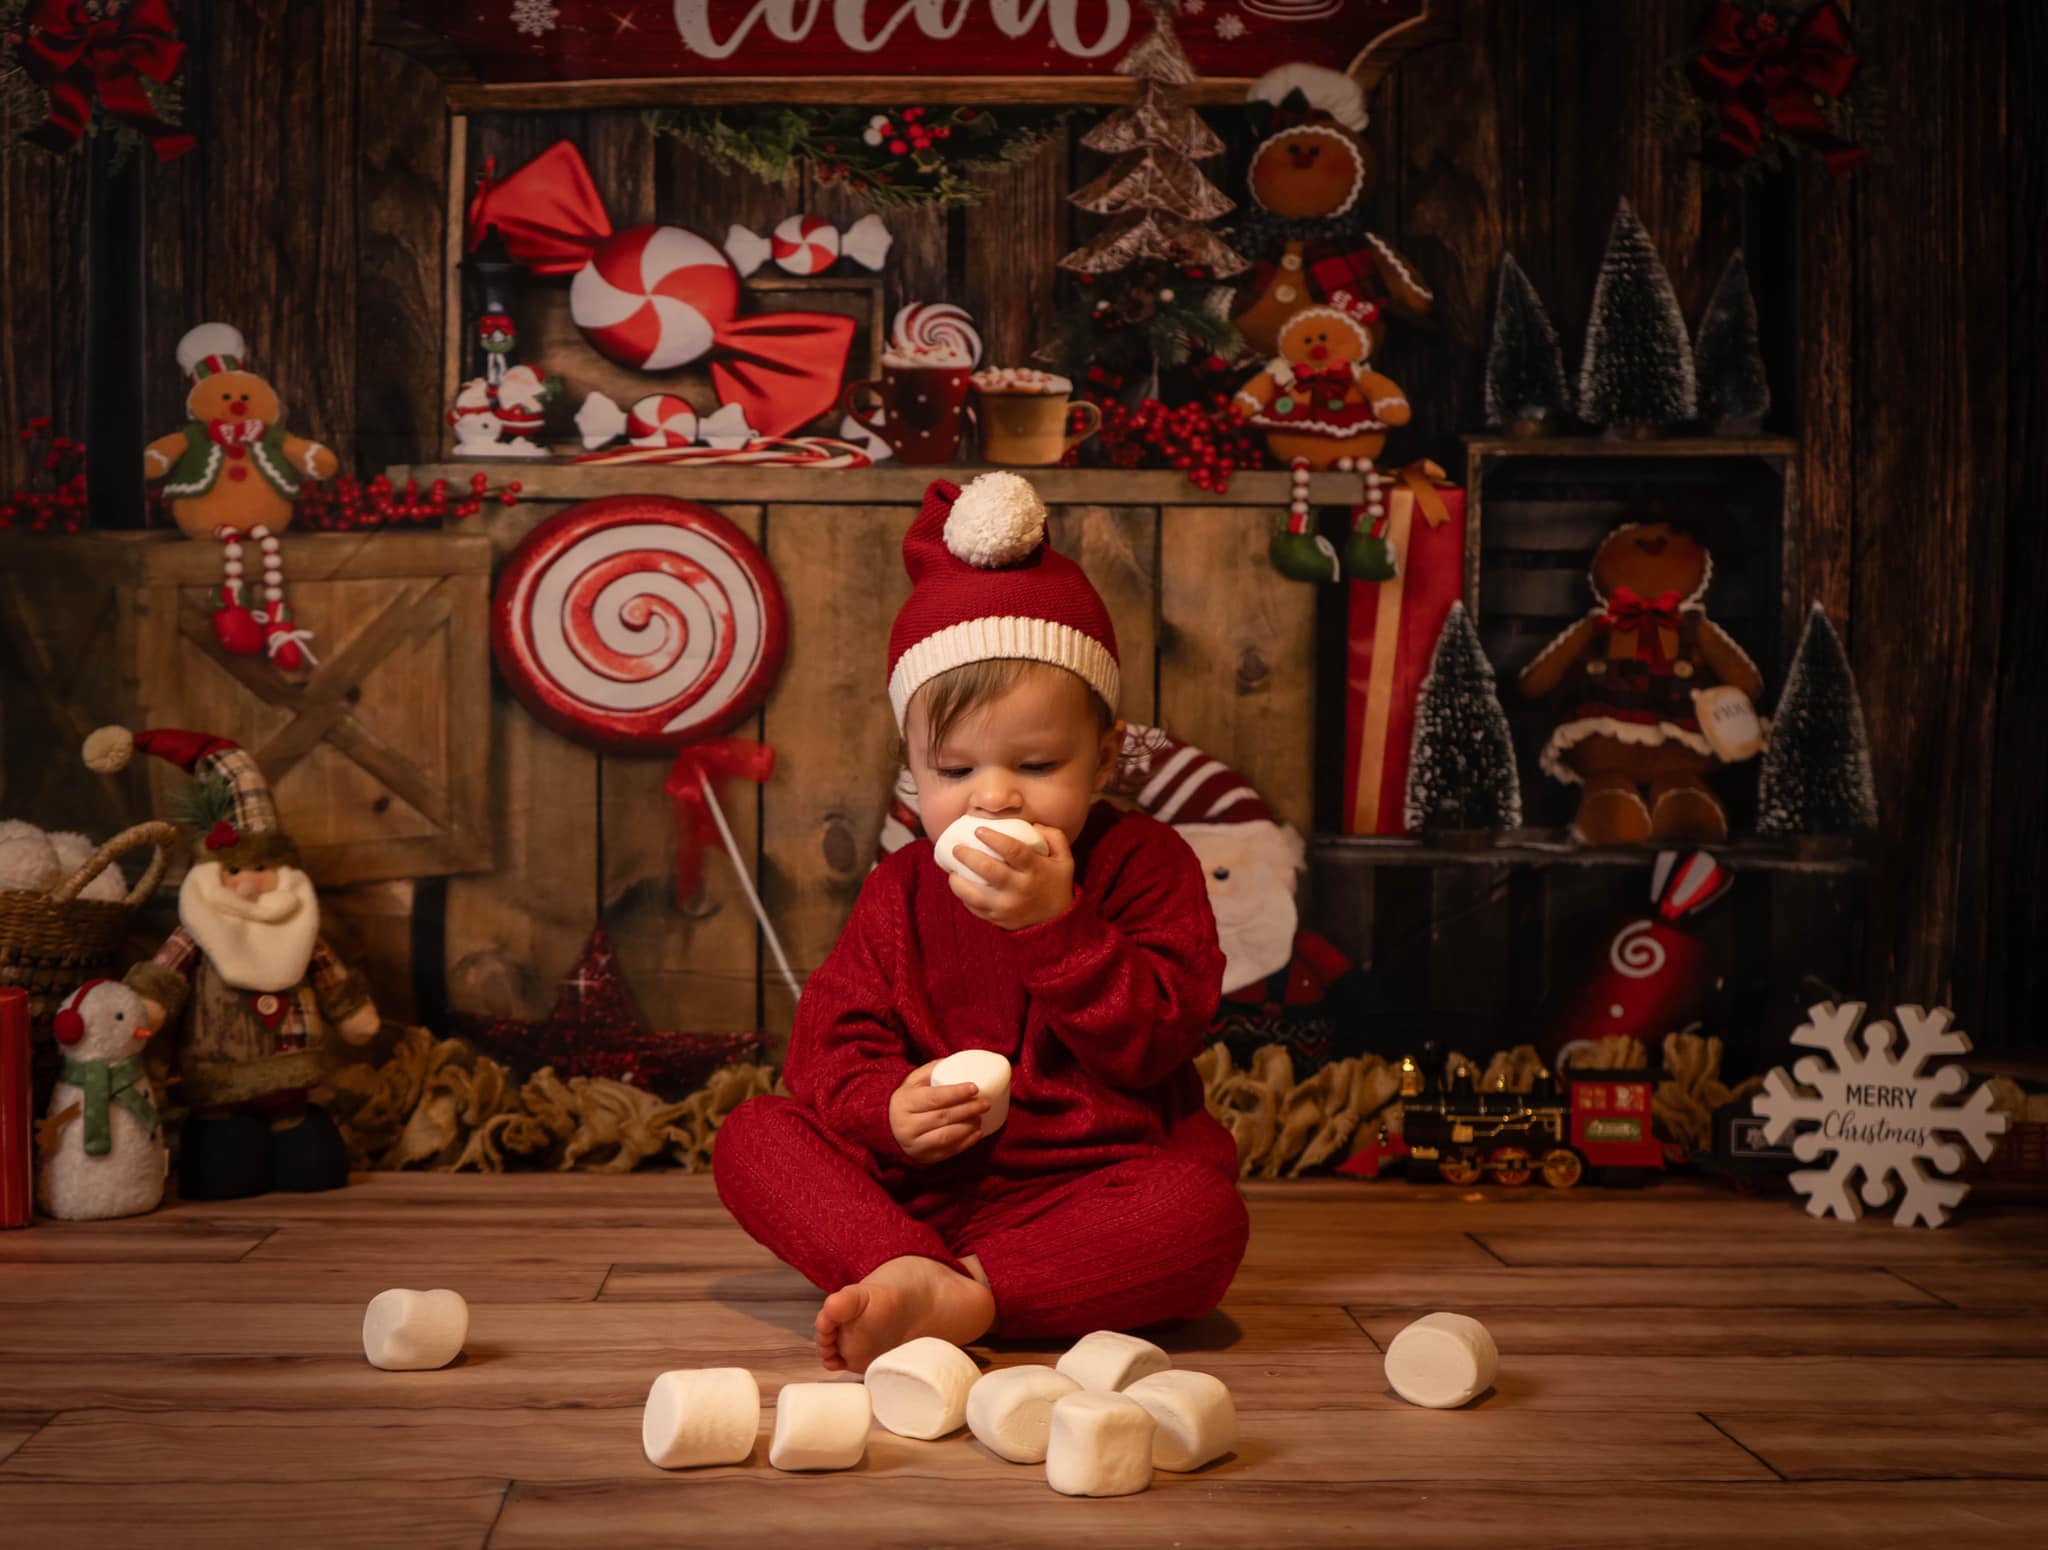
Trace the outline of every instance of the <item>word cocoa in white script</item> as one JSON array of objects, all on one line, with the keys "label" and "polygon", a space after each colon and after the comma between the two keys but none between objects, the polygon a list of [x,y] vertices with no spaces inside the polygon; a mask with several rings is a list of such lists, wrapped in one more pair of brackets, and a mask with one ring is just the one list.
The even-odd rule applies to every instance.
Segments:
[{"label": "word cocoa in white script", "polygon": [[[1131,0],[831,0],[829,25],[843,47],[863,54],[881,51],[907,22],[929,39],[944,41],[956,36],[978,4],[986,4],[992,24],[1006,37],[1019,40],[1043,25],[1060,52],[1081,60],[1114,53],[1127,37],[1131,21]],[[757,25],[782,42],[808,42],[827,7],[825,0],[758,0],[722,35],[713,29],[712,10],[723,10],[729,23],[733,6],[706,0],[675,0],[674,13],[678,33],[688,51],[708,59],[727,59],[742,48]]]}]

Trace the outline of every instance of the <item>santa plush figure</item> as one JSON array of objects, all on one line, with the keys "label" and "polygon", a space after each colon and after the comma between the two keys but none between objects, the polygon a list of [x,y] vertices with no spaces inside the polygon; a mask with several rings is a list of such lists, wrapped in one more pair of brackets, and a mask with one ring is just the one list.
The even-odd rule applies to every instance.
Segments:
[{"label": "santa plush figure", "polygon": [[306,1095],[322,1078],[327,1033],[362,1044],[381,1026],[365,982],[338,960],[320,936],[318,898],[290,839],[282,832],[271,792],[250,754],[229,740],[195,732],[107,727],[87,739],[86,763],[103,774],[125,767],[136,748],[166,759],[196,777],[192,805],[202,817],[200,850],[179,891],[179,926],[151,960],[129,970],[124,982],[141,996],[153,1032],[184,1013],[184,1029],[175,1062],[180,1097],[191,1113],[183,1131],[179,1162],[180,1193],[187,1199],[233,1199],[276,1189],[317,1192],[347,1183],[347,1155],[333,1121]]}]

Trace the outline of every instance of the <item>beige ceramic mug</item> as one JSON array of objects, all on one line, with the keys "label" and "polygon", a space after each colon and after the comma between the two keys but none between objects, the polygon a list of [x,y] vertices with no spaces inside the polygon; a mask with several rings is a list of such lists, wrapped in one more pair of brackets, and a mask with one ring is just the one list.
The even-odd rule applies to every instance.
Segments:
[{"label": "beige ceramic mug", "polygon": [[[1067,451],[1097,434],[1101,421],[1100,407],[1091,402],[1072,403],[1070,382],[1065,378],[1026,369],[1000,369],[975,373],[974,383],[979,395],[979,421],[983,459],[990,464],[1014,466],[1050,466],[1059,463]],[[1084,417],[1084,428],[1069,434],[1070,413],[1077,411]]]}]

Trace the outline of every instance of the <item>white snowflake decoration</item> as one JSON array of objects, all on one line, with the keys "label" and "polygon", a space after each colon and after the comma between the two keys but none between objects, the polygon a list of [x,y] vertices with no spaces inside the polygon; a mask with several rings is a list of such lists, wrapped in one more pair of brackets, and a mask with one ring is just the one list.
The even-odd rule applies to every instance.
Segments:
[{"label": "white snowflake decoration", "polygon": [[1218,18],[1214,25],[1215,36],[1226,41],[1233,41],[1244,37],[1249,29],[1240,15],[1228,14]]},{"label": "white snowflake decoration", "polygon": [[1940,1226],[1968,1191],[1968,1185],[1937,1179],[1924,1165],[1930,1161],[1944,1174],[1955,1174],[1964,1160],[1961,1146],[1935,1137],[1943,1132],[1959,1135],[1985,1160],[2008,1121],[1993,1110],[1989,1086],[1981,1086],[1961,1105],[1937,1102],[1963,1088],[1968,1075],[1955,1063],[1927,1074],[1924,1068],[1934,1056],[1968,1052],[1968,1036],[1948,1030],[1952,1014],[1947,1008],[1897,1007],[1907,1046],[1896,1059],[1890,1053],[1898,1032],[1889,1022],[1875,1021],[1855,1039],[1865,1004],[1821,1004],[1809,1009],[1809,1020],[1792,1034],[1791,1043],[1831,1053],[1833,1066],[1811,1055],[1796,1062],[1792,1076],[1810,1092],[1795,1088],[1781,1067],[1770,1072],[1753,1104],[1770,1144],[1780,1144],[1795,1126],[1806,1123],[1792,1143],[1795,1156],[1808,1163],[1833,1150],[1830,1165],[1791,1174],[1792,1186],[1806,1197],[1809,1214],[1855,1220],[1863,1214],[1853,1184],[1861,1173],[1861,1202],[1882,1207],[1894,1199],[1894,1180],[1905,1189],[1894,1224]]},{"label": "white snowflake decoration", "polygon": [[560,8],[546,0],[514,0],[511,15],[512,24],[520,33],[535,37],[541,37],[556,29]]}]

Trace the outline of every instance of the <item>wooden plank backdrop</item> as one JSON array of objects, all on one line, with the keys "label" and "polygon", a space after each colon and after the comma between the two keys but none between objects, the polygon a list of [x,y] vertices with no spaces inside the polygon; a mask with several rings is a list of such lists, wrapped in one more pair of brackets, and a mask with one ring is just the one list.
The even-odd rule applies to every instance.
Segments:
[{"label": "wooden plank backdrop", "polygon": [[[1689,317],[1738,242],[1747,250],[1776,370],[1772,426],[1798,435],[1801,589],[1843,620],[1871,719],[1884,827],[1860,994],[1953,1002],[1979,1040],[2038,1043],[2048,1035],[2022,1015],[2043,990],[2040,791],[2048,777],[2039,593],[2048,554],[2039,508],[2048,423],[2038,376],[2048,195],[2036,78],[2048,51],[2038,7],[1854,0],[1858,40],[1890,106],[1884,154],[1846,181],[1807,168],[1745,195],[1706,185],[1649,114],[1658,75],[1683,49],[1700,7],[1655,1],[1463,0],[1457,38],[1411,54],[1373,93],[1374,224],[1414,257],[1442,298],[1429,327],[1394,331],[1385,364],[1416,404],[1418,430],[1393,451],[1451,462],[1460,432],[1475,428],[1494,272],[1505,249],[1530,273],[1575,358],[1613,202],[1626,193],[1658,242]],[[563,133],[583,144],[615,215],[760,224],[806,208],[844,221],[859,212],[841,189],[766,185],[708,170],[680,144],[648,137],[630,108],[471,116],[452,146],[449,118],[423,67],[365,43],[362,6],[280,6],[222,0],[187,20],[193,49],[185,103],[202,149],[150,179],[145,330],[151,426],[175,424],[184,393],[170,355],[182,329],[209,316],[235,321],[284,392],[295,427],[338,446],[359,470],[432,459],[445,403],[446,353],[438,307],[449,200],[441,169],[495,152],[507,171]],[[1066,138],[999,178],[988,203],[965,212],[894,214],[888,300],[956,298],[978,308],[995,355],[1013,359],[1041,336],[1056,293],[1049,262],[1074,232],[1064,192],[1099,162]],[[1209,580],[1168,513],[1158,517],[1159,715],[1184,711],[1229,751],[1262,746],[1285,720],[1257,684],[1314,671],[1310,641],[1256,636],[1264,574],[1250,513]],[[0,430],[47,409],[67,431],[81,426],[85,163],[11,150],[0,174],[0,249],[9,279],[0,319]],[[562,926],[520,966],[547,985],[599,913],[633,894],[637,851],[603,814],[604,796],[645,780],[562,745],[501,703],[495,716],[500,801],[523,803],[541,825],[499,837],[539,896],[566,864],[588,871],[579,895],[538,901]],[[1245,649],[1176,683],[1176,609],[1227,596]],[[770,509],[760,519],[793,587],[823,545],[791,543]],[[10,433],[0,455],[11,488],[31,471]],[[781,846],[816,847],[819,829],[768,835],[768,860]],[[688,974],[668,942],[656,973]],[[847,761],[879,759],[851,730]]]}]

